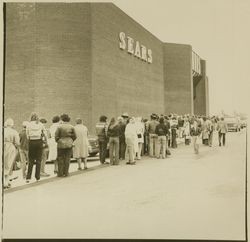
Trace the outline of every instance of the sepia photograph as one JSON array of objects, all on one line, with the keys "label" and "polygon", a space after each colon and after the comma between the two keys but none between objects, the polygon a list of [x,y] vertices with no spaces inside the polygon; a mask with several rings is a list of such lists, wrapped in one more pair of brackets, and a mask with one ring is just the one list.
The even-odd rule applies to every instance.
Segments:
[{"label": "sepia photograph", "polygon": [[245,0],[162,0],[58,1],[6,1],[1,3],[1,61],[2,80],[1,85],[2,137],[1,142],[2,162],[1,241],[28,239],[123,239],[199,240],[248,241],[248,197],[247,137],[250,97],[249,57],[250,53],[250,2]]}]

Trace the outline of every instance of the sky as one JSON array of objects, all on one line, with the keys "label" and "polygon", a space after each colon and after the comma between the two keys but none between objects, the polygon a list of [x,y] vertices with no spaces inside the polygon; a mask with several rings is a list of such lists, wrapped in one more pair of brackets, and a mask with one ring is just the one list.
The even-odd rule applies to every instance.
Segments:
[{"label": "sky", "polygon": [[[250,79],[249,75],[250,63],[250,0],[100,0],[70,0],[73,2],[112,2],[122,10],[163,42],[188,44],[192,45],[194,51],[202,58],[206,60],[207,75],[209,79],[209,104],[210,114],[219,114],[222,110],[227,113],[231,114],[235,111],[239,112],[250,113],[249,102],[250,104]],[[57,0],[58,3],[64,0]],[[31,2],[27,0],[24,2]]]},{"label": "sky", "polygon": [[144,0],[110,0],[117,6],[163,42],[190,44],[196,53],[207,62],[207,75],[209,79],[209,92],[210,114],[217,114],[223,111],[230,114],[235,111],[247,113],[250,108],[247,107],[250,102],[250,79],[249,74],[250,64],[249,60],[250,56],[250,1],[246,0]]}]

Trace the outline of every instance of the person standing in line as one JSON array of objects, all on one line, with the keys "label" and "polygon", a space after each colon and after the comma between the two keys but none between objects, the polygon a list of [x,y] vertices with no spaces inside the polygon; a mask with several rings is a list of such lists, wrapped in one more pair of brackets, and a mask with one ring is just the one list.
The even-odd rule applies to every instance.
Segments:
[{"label": "person standing in line", "polygon": [[109,140],[109,151],[110,165],[119,165],[119,143],[120,131],[120,127],[116,121],[114,117],[112,117],[110,123],[108,127],[108,132],[107,132]]},{"label": "person standing in line", "polygon": [[27,139],[28,137],[29,143],[29,151],[28,155],[29,157],[28,170],[26,178],[26,181],[28,184],[31,178],[34,162],[36,162],[36,166],[35,177],[38,182],[40,179],[40,174],[42,155],[43,147],[43,143],[42,136],[47,134],[43,124],[40,122],[37,113],[33,113],[32,112],[30,121],[26,129]]},{"label": "person standing in line", "polygon": [[137,120],[136,121],[135,123],[136,129],[138,140],[138,150],[136,154],[136,158],[137,160],[141,160],[142,147],[144,142],[144,134],[145,130],[144,125],[142,118],[143,117],[139,117],[135,119]]},{"label": "person standing in line", "polygon": [[216,126],[215,121],[215,117],[212,117],[210,121],[209,137],[208,141],[209,147],[212,147],[213,139],[213,133],[215,129],[215,124]]},{"label": "person standing in line", "polygon": [[143,119],[144,129],[144,143],[143,147],[144,145],[143,154],[145,155],[149,155],[149,140],[148,125],[148,119]]},{"label": "person standing in line", "polygon": [[40,176],[42,177],[46,177],[50,176],[49,174],[45,172],[45,168],[48,157],[49,152],[49,148],[47,140],[49,136],[49,132],[46,127],[47,120],[44,118],[40,118],[40,122],[44,125],[45,133],[41,135],[43,135],[43,145],[42,154],[41,167]]},{"label": "person standing in line", "polygon": [[49,137],[48,141],[49,149],[48,160],[53,162],[54,164],[54,174],[56,174],[58,173],[58,169],[57,152],[57,142],[55,140],[55,133],[57,129],[60,124],[60,117],[58,116],[54,116],[52,119],[52,124],[49,129]]},{"label": "person standing in line", "polygon": [[156,155],[156,149],[158,137],[155,132],[156,126],[160,123],[157,120],[157,116],[156,114],[152,114],[151,116],[151,120],[148,124],[149,141],[149,153],[150,157],[155,157]]},{"label": "person standing in line", "polygon": [[98,136],[99,150],[99,155],[100,163],[103,164],[107,164],[105,160],[107,155],[107,145],[108,141],[107,132],[108,129],[107,118],[106,116],[102,115],[99,120],[95,127],[96,131],[96,135]]},{"label": "person standing in line", "polygon": [[207,118],[208,117],[203,117],[202,128],[202,143],[207,146],[208,145],[209,131],[210,127],[209,126],[210,124]]},{"label": "person standing in line", "polygon": [[185,145],[189,145],[190,143],[190,125],[189,121],[185,116],[184,121],[184,123],[183,128],[184,126],[184,131]]},{"label": "person standing in line", "polygon": [[179,116],[178,119],[177,123],[178,121],[178,138],[181,138],[179,139],[183,138],[183,132],[184,128],[183,130],[184,120],[182,116]]},{"label": "person standing in line", "polygon": [[167,156],[167,155],[171,155],[171,153],[169,149],[170,132],[170,124],[169,119],[167,115],[165,115],[164,118],[164,124],[165,124],[167,128],[166,143],[166,158]]},{"label": "person standing in line", "polygon": [[138,143],[137,138],[138,140],[135,124],[135,120],[132,116],[129,120],[129,122],[126,127],[125,132],[125,136],[127,148],[128,156],[129,156],[129,160],[126,164],[134,165],[136,164],[135,159],[135,155],[138,148]]},{"label": "person standing in line", "polygon": [[162,154],[162,158],[165,159],[166,155],[166,145],[167,141],[166,137],[168,133],[167,127],[164,123],[164,119],[162,116],[159,120],[159,123],[156,127],[155,133],[158,135],[158,141],[156,149],[156,156],[159,160],[160,158],[160,154]]},{"label": "person standing in line", "polygon": [[173,148],[177,148],[177,135],[178,125],[178,121],[176,120],[176,116],[175,115],[172,119],[172,122],[170,123],[171,125],[171,147]]},{"label": "person standing in line", "polygon": [[119,144],[119,159],[121,160],[125,160],[126,145],[125,138],[125,132],[126,124],[123,117],[118,117],[118,123],[120,131]]},{"label": "person standing in line", "polygon": [[87,165],[88,149],[89,144],[88,137],[88,131],[87,127],[83,125],[83,123],[82,119],[78,118],[76,120],[76,126],[74,127],[76,135],[76,139],[73,144],[73,157],[76,158],[76,159],[78,163],[78,170],[82,170],[81,162],[83,161],[84,165],[84,169],[87,169]]},{"label": "person standing in line", "polygon": [[6,120],[4,126],[4,188],[10,188],[11,186],[10,180],[9,177],[11,175],[13,167],[17,153],[17,149],[19,148],[20,142],[19,135],[17,131],[13,128],[14,124],[14,123],[13,119],[10,118]]},{"label": "person standing in line", "polygon": [[191,120],[190,134],[192,137],[193,145],[195,154],[199,154],[199,144],[201,141],[200,142],[201,136],[200,138],[201,132],[201,126],[198,122],[198,121],[193,118]]},{"label": "person standing in line", "polygon": [[66,177],[69,176],[69,171],[70,161],[72,154],[73,143],[76,139],[76,135],[74,127],[70,124],[69,125],[70,119],[70,117],[66,114],[62,114],[60,118],[62,122],[57,129],[55,133],[55,139],[57,143],[58,163],[58,177],[62,177],[62,176]]},{"label": "person standing in line", "polygon": [[28,121],[24,121],[22,125],[23,127],[22,131],[19,134],[20,140],[19,155],[20,153],[21,167],[22,171],[23,179],[26,179],[26,167],[28,163],[28,151],[29,143],[26,132],[26,127],[27,127],[29,123]]},{"label": "person standing in line", "polygon": [[217,127],[219,142],[219,146],[221,146],[221,138],[222,140],[223,146],[225,146],[226,140],[226,134],[228,131],[227,123],[224,121],[224,117],[221,117],[220,121],[218,123]]}]

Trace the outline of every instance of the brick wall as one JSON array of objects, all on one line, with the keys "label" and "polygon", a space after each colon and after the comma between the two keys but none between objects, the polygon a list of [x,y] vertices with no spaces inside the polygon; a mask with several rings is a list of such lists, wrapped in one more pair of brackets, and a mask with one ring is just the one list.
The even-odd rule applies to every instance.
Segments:
[{"label": "brick wall", "polygon": [[40,115],[45,117],[50,121],[53,116],[65,112],[71,116],[73,124],[76,117],[82,117],[88,126],[91,124],[91,91],[90,72],[91,68],[90,63],[91,50],[90,45],[91,32],[90,15],[90,4],[70,3],[27,3],[23,4],[15,3],[7,3],[7,15],[6,80],[6,117],[11,115],[18,124],[27,119],[32,111],[37,111]]},{"label": "brick wall", "polygon": [[[126,111],[130,115],[148,117],[153,112],[160,113],[164,112],[164,92],[163,87],[164,83],[163,74],[163,63],[162,42],[146,30],[114,5],[109,3],[91,3],[92,23],[92,78],[93,114],[93,122],[96,122],[101,114],[106,114],[109,118],[113,116],[116,117]],[[153,51],[153,63],[149,64],[119,48],[119,32],[123,32],[127,35],[138,41]]]},{"label": "brick wall", "polygon": [[164,43],[164,62],[165,92],[165,113],[173,113],[182,114],[193,113],[193,88],[191,72],[192,68],[192,48],[190,45],[176,44],[168,43]]},{"label": "brick wall", "polygon": [[35,23],[35,3],[22,4],[8,3],[6,6],[6,11],[7,15],[6,20],[6,31],[5,70],[5,104],[4,108],[5,116],[5,120],[10,117],[13,118],[16,127],[20,129],[21,122],[28,119],[30,114],[34,110],[35,94],[35,68],[34,70],[35,62],[35,30],[36,32]]},{"label": "brick wall", "polygon": [[[53,116],[65,112],[71,116],[73,125],[75,117],[82,117],[90,132],[94,134],[94,126],[100,115],[105,114],[110,118],[118,116],[127,111],[130,115],[148,117],[152,112],[159,113],[193,113],[193,87],[191,73],[191,59],[192,47],[187,45],[163,43],[113,4],[109,3],[7,3],[6,30],[6,66],[5,89],[5,118],[12,117],[19,128],[23,120],[28,120],[31,112],[36,111],[50,121]],[[124,33],[153,51],[153,63],[148,63],[119,48],[119,32]],[[197,90],[199,94],[195,102],[195,112],[203,112],[203,107],[208,103],[202,99],[204,87],[198,85]]]}]

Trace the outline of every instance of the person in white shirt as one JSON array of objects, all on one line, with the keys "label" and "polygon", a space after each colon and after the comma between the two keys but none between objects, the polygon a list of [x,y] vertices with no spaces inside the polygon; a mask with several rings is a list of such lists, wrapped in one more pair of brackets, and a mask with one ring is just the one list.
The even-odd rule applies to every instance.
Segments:
[{"label": "person in white shirt", "polygon": [[129,122],[126,127],[125,132],[125,136],[127,148],[127,150],[129,157],[129,161],[125,164],[130,164],[134,165],[136,162],[134,161],[136,152],[138,151],[138,138],[135,124],[135,120],[133,116],[132,118],[129,119]]},{"label": "person in white shirt", "polygon": [[29,160],[28,170],[27,174],[26,179],[27,184],[30,181],[32,173],[33,166],[35,161],[36,161],[36,166],[35,177],[38,182],[40,179],[40,173],[42,156],[43,144],[43,136],[46,140],[47,139],[46,135],[46,131],[43,124],[39,121],[39,117],[36,113],[32,113],[30,121],[31,120],[27,126],[26,130],[27,134],[27,137],[29,141],[29,154],[28,152]]}]

